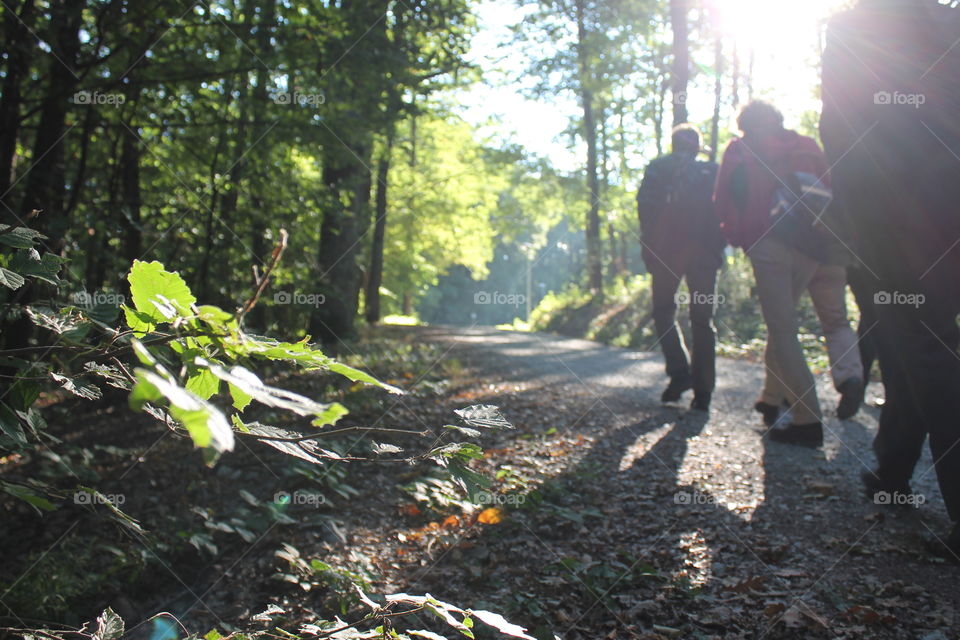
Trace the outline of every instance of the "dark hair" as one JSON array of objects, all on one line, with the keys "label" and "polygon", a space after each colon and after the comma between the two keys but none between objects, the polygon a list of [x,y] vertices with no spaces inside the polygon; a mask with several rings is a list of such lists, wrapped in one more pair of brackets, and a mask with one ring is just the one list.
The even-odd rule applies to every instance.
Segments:
[{"label": "dark hair", "polygon": [[681,124],[674,128],[672,132],[672,149],[674,153],[681,152],[691,152],[695,153],[700,150],[701,142],[701,137],[699,131],[691,125],[687,124]]},{"label": "dark hair", "polygon": [[738,128],[745,134],[772,129],[782,129],[784,124],[784,115],[772,104],[762,100],[754,100],[743,107],[738,115],[737,122]]}]

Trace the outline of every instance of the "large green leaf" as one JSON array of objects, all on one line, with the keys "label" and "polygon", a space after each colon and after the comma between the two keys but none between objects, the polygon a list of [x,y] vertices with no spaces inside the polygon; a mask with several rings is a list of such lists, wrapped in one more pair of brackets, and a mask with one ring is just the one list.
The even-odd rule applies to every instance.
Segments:
[{"label": "large green leaf", "polygon": [[[183,279],[177,273],[166,271],[160,262],[144,262],[136,260],[127,278],[131,288],[131,295],[135,308],[139,313],[149,317],[154,323],[167,322],[177,315],[186,316],[190,314],[191,306],[196,303],[196,299]],[[131,314],[127,314],[128,322]]]},{"label": "large green leaf", "polygon": [[367,373],[344,364],[332,360],[324,367],[333,372],[339,374],[353,381],[379,387],[386,390],[391,393],[399,395],[406,393],[401,389],[378,380]]},{"label": "large green leaf", "polygon": [[254,373],[243,367],[235,366],[228,370],[221,366],[198,357],[194,363],[199,367],[206,367],[214,376],[228,383],[244,394],[248,395],[262,404],[290,411],[302,416],[321,416],[328,415],[331,405],[317,402],[294,392],[269,386],[262,382]]},{"label": "large green leaf", "polygon": [[161,375],[152,371],[138,368],[134,371],[138,382],[131,393],[129,400],[132,407],[139,410],[148,402],[154,402],[164,397],[168,402],[170,415],[183,424],[190,434],[196,446],[202,448],[211,447],[217,452],[233,450],[234,442],[234,434],[226,418],[220,410],[196,394],[180,386],[168,375]]},{"label": "large green leaf", "polygon": [[36,249],[32,248],[18,251],[14,256],[9,267],[21,275],[34,277],[57,286],[61,283],[58,276],[62,265],[68,260],[51,253],[40,254]]}]

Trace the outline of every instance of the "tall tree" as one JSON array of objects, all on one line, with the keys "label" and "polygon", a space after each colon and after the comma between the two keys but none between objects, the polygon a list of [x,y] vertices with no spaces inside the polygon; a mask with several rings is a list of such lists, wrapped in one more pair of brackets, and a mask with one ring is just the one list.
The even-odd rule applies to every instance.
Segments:
[{"label": "tall tree", "polygon": [[673,125],[677,126],[689,122],[689,116],[687,106],[687,94],[690,77],[689,9],[689,0],[670,0],[671,20],[673,35],[672,50],[673,54],[672,73],[673,117]]},{"label": "tall tree", "polygon": [[586,229],[588,284],[590,291],[596,296],[602,296],[603,289],[602,252],[600,236],[600,206],[601,200],[598,171],[597,123],[594,113],[595,107],[593,85],[594,71],[591,67],[590,37],[588,32],[585,0],[575,0],[575,14],[577,33],[576,45],[580,100],[583,113],[582,132],[587,147],[586,164],[587,188],[589,198]]}]

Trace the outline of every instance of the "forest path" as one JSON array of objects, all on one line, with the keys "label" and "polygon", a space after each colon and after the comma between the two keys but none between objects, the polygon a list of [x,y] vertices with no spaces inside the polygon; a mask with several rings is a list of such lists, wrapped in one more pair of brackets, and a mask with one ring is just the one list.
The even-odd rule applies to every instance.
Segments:
[{"label": "forest path", "polygon": [[[497,404],[523,435],[510,441],[510,469],[524,468],[524,450],[535,458],[525,462],[550,476],[555,504],[511,512],[512,525],[488,543],[431,564],[443,581],[416,585],[446,591],[453,588],[450,569],[472,560],[519,577],[498,596],[507,597],[523,584],[538,600],[552,631],[562,638],[652,637],[656,627],[680,630],[680,637],[792,637],[953,638],[959,627],[957,570],[925,554],[921,536],[942,535],[948,524],[928,451],[918,466],[912,486],[926,501],[917,509],[891,509],[866,502],[858,474],[875,464],[871,446],[879,410],[868,406],[852,421],[828,420],[825,447],[814,450],[766,442],[761,421],[752,408],[764,371],[756,363],[720,359],[718,387],[710,415],[660,405],[659,395],[665,381],[661,356],[551,335],[478,328],[431,327],[416,329],[416,339],[441,344],[447,357],[462,358],[477,386],[459,397]],[[817,377],[822,402],[830,414],[838,399],[826,373]],[[545,452],[522,442],[533,433],[541,434]],[[874,383],[867,399],[883,391]],[[553,468],[537,462],[557,458]]]}]

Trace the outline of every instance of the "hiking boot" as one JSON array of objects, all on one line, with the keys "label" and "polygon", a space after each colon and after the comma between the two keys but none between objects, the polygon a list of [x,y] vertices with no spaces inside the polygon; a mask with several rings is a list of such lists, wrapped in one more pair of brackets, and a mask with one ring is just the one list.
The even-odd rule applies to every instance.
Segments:
[{"label": "hiking boot", "polygon": [[661,403],[675,403],[680,401],[685,392],[692,389],[692,382],[689,376],[679,378],[672,378],[668,386],[661,395]]},{"label": "hiking boot", "polygon": [[883,477],[879,471],[864,471],[859,475],[864,486],[865,494],[868,500],[878,505],[891,505],[898,502],[892,499],[893,494],[900,494],[905,496],[912,495],[912,490],[908,482],[903,482],[898,483],[889,481]]},{"label": "hiking boot", "polygon": [[754,406],[754,409],[758,412],[762,414],[764,424],[769,427],[773,427],[780,415],[781,408],[759,400]]},{"label": "hiking boot", "polygon": [[822,446],[823,442],[823,427],[821,422],[801,425],[792,424],[784,428],[771,429],[768,433],[769,437],[772,441],[806,447],[815,448]]},{"label": "hiking boot", "polygon": [[838,390],[841,395],[841,399],[836,410],[837,416],[840,420],[847,420],[855,416],[859,411],[864,401],[865,387],[863,380],[856,378],[851,378],[838,386]]},{"label": "hiking boot", "polygon": [[694,411],[709,412],[711,403],[711,399],[712,397],[710,393],[699,393],[695,392],[694,397],[689,408]]}]

